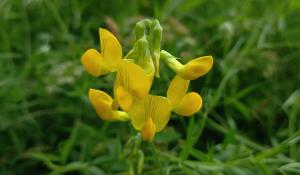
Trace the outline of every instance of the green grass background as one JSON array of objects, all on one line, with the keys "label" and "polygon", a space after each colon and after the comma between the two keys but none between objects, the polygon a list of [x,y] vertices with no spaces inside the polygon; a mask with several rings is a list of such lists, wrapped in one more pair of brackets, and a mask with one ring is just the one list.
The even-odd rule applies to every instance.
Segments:
[{"label": "green grass background", "polygon": [[[86,175],[119,174],[133,174],[158,175],[162,174],[247,175],[300,174],[300,57],[300,0],[164,0],[127,0],[0,0],[0,175],[35,174],[82,174]],[[98,27],[106,28],[117,34],[123,46],[123,51],[127,52],[133,45],[133,30],[135,22],[145,18],[158,18],[164,28],[162,48],[183,59],[183,63],[190,58],[205,55],[213,55],[215,63],[210,73],[192,82],[190,89],[201,94],[204,101],[203,109],[193,117],[181,117],[174,114],[166,129],[157,135],[153,143],[140,143],[130,123],[108,122],[99,119],[87,98],[87,92],[90,87],[111,92],[114,77],[110,75],[99,78],[93,78],[84,71],[80,61],[81,54],[88,48],[99,48]],[[174,73],[161,63],[161,79],[154,81],[151,94],[165,95],[168,84]]]}]

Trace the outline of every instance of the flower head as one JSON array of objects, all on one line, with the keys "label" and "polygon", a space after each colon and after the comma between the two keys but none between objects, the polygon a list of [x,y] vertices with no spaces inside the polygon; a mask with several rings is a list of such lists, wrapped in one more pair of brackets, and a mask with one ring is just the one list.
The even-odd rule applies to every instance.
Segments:
[{"label": "flower head", "polygon": [[[96,77],[112,72],[116,72],[115,81],[113,87],[113,92],[114,98],[103,91],[94,89],[89,90],[89,98],[99,117],[104,120],[115,121],[126,121],[131,120],[131,123],[136,130],[140,131],[143,140],[150,141],[154,138],[156,133],[164,129],[171,117],[171,111],[184,116],[191,116],[200,110],[202,106],[202,98],[198,93],[194,92],[187,93],[190,81],[198,78],[206,74],[211,68],[213,64],[213,58],[210,56],[199,57],[190,61],[185,64],[181,64],[175,57],[166,51],[161,50],[162,28],[157,20],[150,20],[146,19],[137,23],[135,30],[135,42],[132,49],[128,52],[126,56],[123,58],[121,45],[114,35],[105,29],[99,29],[101,47],[99,52],[95,49],[88,49],[80,59],[87,72]],[[154,77],[159,78],[161,74],[159,71],[159,66],[160,60],[164,61],[171,69],[177,73],[171,82],[167,91],[167,97],[158,96],[149,94]]]}]

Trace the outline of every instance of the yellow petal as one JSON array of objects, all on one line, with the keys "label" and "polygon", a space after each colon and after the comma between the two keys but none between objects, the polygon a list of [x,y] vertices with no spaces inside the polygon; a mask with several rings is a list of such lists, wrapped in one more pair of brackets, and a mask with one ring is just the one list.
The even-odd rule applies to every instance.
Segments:
[{"label": "yellow petal", "polygon": [[176,75],[171,82],[168,89],[167,93],[167,97],[170,101],[172,106],[176,106],[182,99],[185,95],[187,91],[190,81],[188,80],[186,80],[177,75]]},{"label": "yellow petal", "polygon": [[169,101],[167,98],[159,96],[154,96],[148,95],[147,97],[139,101],[136,101],[134,105],[132,107],[129,113],[129,115],[131,118],[132,125],[133,125],[135,129],[140,130],[142,129],[147,122],[151,119],[153,122],[155,126],[156,132],[158,132],[162,130],[167,124],[170,118],[171,108]]},{"label": "yellow petal", "polygon": [[147,95],[149,91],[151,86],[151,82],[149,78],[145,73],[143,69],[137,65],[129,61],[123,60],[122,60],[118,67],[118,69],[114,90],[116,96],[116,89],[120,86],[122,87],[129,93],[134,97],[139,99],[143,98]]},{"label": "yellow petal", "polygon": [[87,72],[96,77],[100,76],[102,72],[103,57],[102,56],[97,50],[93,49],[90,49],[86,51],[81,58],[81,61],[84,67],[87,71]]},{"label": "yellow petal", "polygon": [[141,130],[141,135],[143,140],[148,141],[154,140],[153,139],[155,135],[156,129],[156,128],[151,118],[149,118],[144,125]]},{"label": "yellow petal", "polygon": [[174,109],[173,109],[175,113],[176,113],[183,116],[190,116],[194,114],[199,111],[202,106],[202,100],[201,96],[197,93],[193,92],[186,94],[178,105],[176,105]]},{"label": "yellow petal", "polygon": [[118,103],[122,109],[126,112],[128,112],[130,109],[132,105],[133,101],[132,97],[124,88],[120,86],[121,87],[118,87],[116,91],[117,95],[117,99]]},{"label": "yellow petal", "polygon": [[192,60],[190,61],[181,68],[178,73],[182,78],[189,80],[193,80],[198,78],[204,75],[209,72],[212,67],[213,63],[213,59],[212,56],[204,56]]},{"label": "yellow petal", "polygon": [[112,33],[105,29],[100,28],[99,31],[101,47],[101,52],[103,56],[105,64],[110,70],[115,69],[121,60],[122,58],[122,49],[121,45],[118,40]]},{"label": "yellow petal", "polygon": [[[152,104],[156,104],[152,107],[153,112],[152,116],[153,123],[155,124],[156,128],[156,132],[158,132],[162,130],[167,124],[169,122],[171,113],[171,109],[172,109],[168,99],[164,97],[158,96],[152,96]],[[149,112],[151,113],[151,109]]]},{"label": "yellow petal", "polygon": [[111,109],[111,105],[113,101],[113,100],[109,95],[102,91],[94,89],[90,89],[89,92],[89,98],[92,103],[92,104],[100,118],[104,120],[114,121],[116,120],[125,121],[129,119],[128,115],[126,112],[118,111],[114,111]]}]

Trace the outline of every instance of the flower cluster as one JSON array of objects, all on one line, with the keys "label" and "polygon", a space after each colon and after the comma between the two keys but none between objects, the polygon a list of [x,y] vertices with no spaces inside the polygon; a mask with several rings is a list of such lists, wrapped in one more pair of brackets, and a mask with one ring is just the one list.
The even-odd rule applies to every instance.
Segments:
[{"label": "flower cluster", "polygon": [[[137,23],[135,29],[135,42],[132,49],[123,58],[122,48],[120,43],[112,33],[105,29],[99,28],[100,42],[100,52],[95,49],[89,49],[81,56],[81,61],[87,72],[96,77],[110,73],[116,72],[116,75],[113,90],[113,98],[104,91],[93,89],[89,89],[89,98],[98,115],[104,120],[115,121],[131,121],[133,127],[141,133],[143,140],[152,140],[157,132],[161,131],[167,124],[170,119],[171,111],[183,116],[190,116],[199,111],[202,105],[202,98],[197,92],[187,92],[190,80],[194,80],[206,74],[211,68],[213,64],[213,58],[210,56],[199,57],[190,61],[185,64],[181,64],[178,59],[166,51],[161,49],[162,28],[157,20],[152,20],[146,19]],[[149,94],[154,77],[159,78],[159,67],[160,59],[177,74],[170,83],[168,88],[166,97],[153,95]]]}]

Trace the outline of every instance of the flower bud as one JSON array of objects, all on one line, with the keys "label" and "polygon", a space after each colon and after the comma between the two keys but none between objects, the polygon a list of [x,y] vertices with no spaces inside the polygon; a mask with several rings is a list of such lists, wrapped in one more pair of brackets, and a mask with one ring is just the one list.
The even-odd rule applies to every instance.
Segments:
[{"label": "flower bud", "polygon": [[152,20],[146,19],[141,21],[140,21],[136,23],[135,32],[136,41],[141,38],[148,33],[148,29],[150,25],[151,21]]}]

